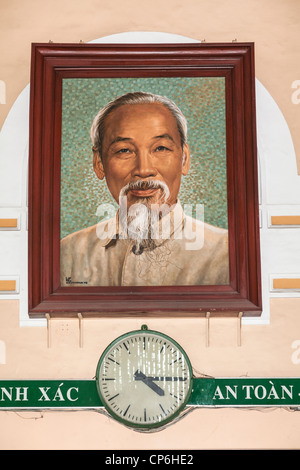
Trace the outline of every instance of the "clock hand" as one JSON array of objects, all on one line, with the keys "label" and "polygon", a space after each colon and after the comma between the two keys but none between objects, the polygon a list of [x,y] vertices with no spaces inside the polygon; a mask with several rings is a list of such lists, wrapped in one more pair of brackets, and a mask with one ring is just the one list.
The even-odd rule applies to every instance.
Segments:
[{"label": "clock hand", "polygon": [[159,395],[162,396],[166,395],[165,394],[164,390],[153,382],[151,377],[147,377],[146,375],[141,372],[137,370],[134,375],[134,379],[136,380],[140,380],[144,383],[151,389]]}]

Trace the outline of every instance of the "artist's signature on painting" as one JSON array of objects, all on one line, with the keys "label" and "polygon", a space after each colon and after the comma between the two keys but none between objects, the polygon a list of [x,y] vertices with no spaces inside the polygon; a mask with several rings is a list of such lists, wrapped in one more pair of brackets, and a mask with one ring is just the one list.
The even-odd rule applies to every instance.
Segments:
[{"label": "artist's signature on painting", "polygon": [[65,280],[66,280],[66,284],[70,285],[71,284],[88,284],[88,282],[86,281],[72,281],[71,277],[66,277]]}]

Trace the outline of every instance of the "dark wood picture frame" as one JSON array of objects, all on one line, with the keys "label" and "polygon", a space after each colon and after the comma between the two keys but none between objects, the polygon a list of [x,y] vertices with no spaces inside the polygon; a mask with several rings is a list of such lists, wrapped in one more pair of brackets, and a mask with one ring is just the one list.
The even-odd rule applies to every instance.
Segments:
[{"label": "dark wood picture frame", "polygon": [[[126,45],[100,44],[32,44],[31,94],[30,102],[29,187],[29,316],[33,318],[42,317],[47,313],[53,316],[76,316],[80,313],[86,316],[104,317],[139,316],[175,316],[179,317],[213,315],[232,315],[242,313],[246,316],[259,316],[262,309],[261,298],[260,259],[255,102],[254,43],[207,44]],[[163,76],[225,77],[226,103],[226,129],[228,216],[230,284],[211,286],[104,287],[60,286],[60,164],[62,97],[62,78],[121,77]]]}]

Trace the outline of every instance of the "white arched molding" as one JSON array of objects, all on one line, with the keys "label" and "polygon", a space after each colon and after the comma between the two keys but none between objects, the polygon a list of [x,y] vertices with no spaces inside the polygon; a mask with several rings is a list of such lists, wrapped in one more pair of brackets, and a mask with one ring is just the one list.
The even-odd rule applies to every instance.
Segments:
[{"label": "white arched molding", "polygon": [[[290,216],[289,221],[298,221],[297,216],[300,220],[300,180],[297,172],[295,152],[289,128],[278,106],[263,85],[256,78],[257,139],[258,149],[260,218],[263,312],[260,318],[247,318],[242,321],[246,324],[269,324],[269,303],[271,297],[300,297],[300,290],[297,286],[297,278],[300,283],[300,251],[298,247],[300,224],[273,224],[274,216],[286,222],[286,216]],[[29,319],[27,305],[27,284],[28,280],[27,269],[27,204],[28,145],[29,123],[29,84],[21,93],[13,105],[2,128],[0,135],[0,218],[10,218],[18,220],[17,227],[0,231],[0,278],[15,279],[18,290],[0,293],[0,299],[18,299],[20,311],[20,326],[45,326],[45,320]],[[193,39],[174,34],[150,32],[133,32],[117,34],[95,40],[90,43],[176,43],[199,42]],[[291,280],[290,287],[281,287],[285,284],[274,283],[274,279]]]}]

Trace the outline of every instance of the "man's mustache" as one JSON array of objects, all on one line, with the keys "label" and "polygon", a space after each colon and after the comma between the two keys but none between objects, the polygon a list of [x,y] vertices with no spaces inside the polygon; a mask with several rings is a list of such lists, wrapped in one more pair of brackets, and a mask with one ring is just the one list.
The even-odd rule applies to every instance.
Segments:
[{"label": "man's mustache", "polygon": [[162,190],[162,194],[161,199],[165,201],[167,200],[170,194],[170,192],[168,186],[163,181],[157,180],[137,180],[129,183],[122,188],[120,192],[119,198],[126,196],[129,191],[132,190],[136,190],[140,189],[144,190],[153,189],[160,189]]}]

